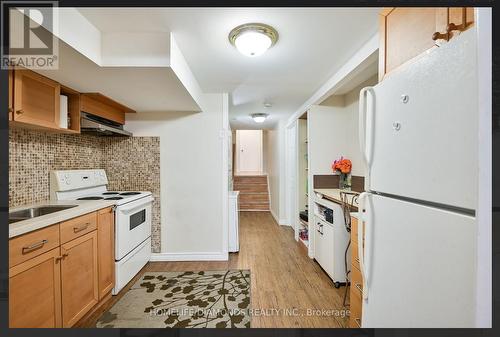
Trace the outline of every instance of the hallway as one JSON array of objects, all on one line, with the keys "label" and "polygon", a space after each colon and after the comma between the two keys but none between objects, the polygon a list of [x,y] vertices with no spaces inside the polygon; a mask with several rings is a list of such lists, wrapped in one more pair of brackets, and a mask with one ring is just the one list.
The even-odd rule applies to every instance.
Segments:
[{"label": "hallway", "polygon": [[314,261],[309,258],[304,246],[294,240],[293,231],[290,227],[279,226],[269,212],[240,212],[240,253],[230,253],[229,261],[213,262],[150,262],[127,286],[119,295],[114,297],[97,312],[79,322],[78,326],[92,327],[105,309],[110,308],[145,271],[200,271],[234,269],[251,269],[251,307],[254,311],[251,323],[252,328],[286,328],[290,327],[307,328],[346,327],[348,323],[347,311],[342,309],[342,301],[345,288],[335,289],[331,280]]}]

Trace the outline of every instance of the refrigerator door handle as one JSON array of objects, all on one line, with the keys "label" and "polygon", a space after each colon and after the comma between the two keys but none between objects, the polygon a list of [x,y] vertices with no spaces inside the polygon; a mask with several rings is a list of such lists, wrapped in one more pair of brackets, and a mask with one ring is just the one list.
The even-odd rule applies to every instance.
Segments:
[{"label": "refrigerator door handle", "polygon": [[364,246],[366,245],[366,241],[363,241],[364,237],[365,227],[364,213],[365,205],[365,200],[369,193],[364,192],[359,195],[358,200],[359,205],[358,212],[358,219],[359,217],[358,226],[358,256],[360,269],[362,278],[363,288],[363,298],[364,300],[368,299],[368,286],[366,268],[365,264],[364,251]]},{"label": "refrigerator door handle", "polygon": [[[375,106],[375,92],[373,87],[366,87],[360,90],[359,105],[359,128],[358,132],[359,136],[359,141],[361,153],[367,169],[368,170],[366,175],[365,182],[366,190],[369,190],[370,182],[370,168],[372,159],[371,154],[373,148],[372,140],[373,138],[373,132],[372,128],[373,122],[373,117]],[[370,112],[372,115],[370,119],[370,123],[369,127],[370,131],[370,144],[368,147],[370,154],[367,154],[366,137],[367,131],[366,127],[367,111],[367,102],[366,98],[368,91],[372,98],[372,108]]]}]

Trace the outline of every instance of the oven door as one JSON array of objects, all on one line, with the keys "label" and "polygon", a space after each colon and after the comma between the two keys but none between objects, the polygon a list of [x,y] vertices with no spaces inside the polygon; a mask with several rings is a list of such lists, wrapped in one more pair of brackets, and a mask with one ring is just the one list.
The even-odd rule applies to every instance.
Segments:
[{"label": "oven door", "polygon": [[115,260],[120,260],[146,239],[151,236],[151,213],[153,197],[152,196],[148,196],[123,205],[117,206],[115,216],[115,228],[116,232],[115,253]]}]

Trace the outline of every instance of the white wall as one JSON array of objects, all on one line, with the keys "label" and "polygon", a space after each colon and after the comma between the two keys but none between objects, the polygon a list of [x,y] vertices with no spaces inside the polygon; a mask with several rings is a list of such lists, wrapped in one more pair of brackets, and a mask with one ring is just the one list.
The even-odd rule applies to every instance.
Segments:
[{"label": "white wall", "polygon": [[311,186],[313,175],[333,174],[331,166],[334,160],[343,156],[351,160],[352,164],[352,175],[365,176],[366,169],[364,164],[359,146],[358,127],[358,120],[359,110],[358,106],[360,89],[366,86],[377,84],[377,78],[375,76],[344,95],[331,97],[320,105],[315,105],[310,108],[308,115],[308,128],[310,171]]},{"label": "white wall", "polygon": [[286,216],[284,192],[281,192],[285,185],[281,182],[284,176],[281,171],[284,166],[282,156],[285,152],[280,150],[283,145],[282,134],[282,130],[278,128],[273,130],[263,130],[263,142],[264,164],[265,162],[264,171],[267,173],[269,181],[270,201],[270,210],[276,221],[280,224],[286,224]]},{"label": "white wall", "polygon": [[[224,197],[224,184],[227,184],[227,167],[225,167],[223,158],[227,155],[227,140],[221,130],[225,129],[224,111],[227,106],[227,94],[202,94],[200,102],[202,113],[171,112],[127,114],[126,129],[134,133],[134,136],[160,136],[161,204],[161,221],[162,253],[158,260],[208,260],[227,259],[227,246],[224,220],[227,201]],[[227,185],[225,191],[227,197]]]}]

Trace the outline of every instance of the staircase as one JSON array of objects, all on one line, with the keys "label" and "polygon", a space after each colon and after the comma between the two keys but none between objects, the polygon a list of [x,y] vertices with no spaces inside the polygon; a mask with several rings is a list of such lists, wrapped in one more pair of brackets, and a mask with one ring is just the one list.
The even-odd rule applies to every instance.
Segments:
[{"label": "staircase", "polygon": [[250,176],[234,176],[234,191],[240,191],[239,196],[239,200],[238,202],[240,211],[269,211],[269,195],[266,175],[254,175]]}]

